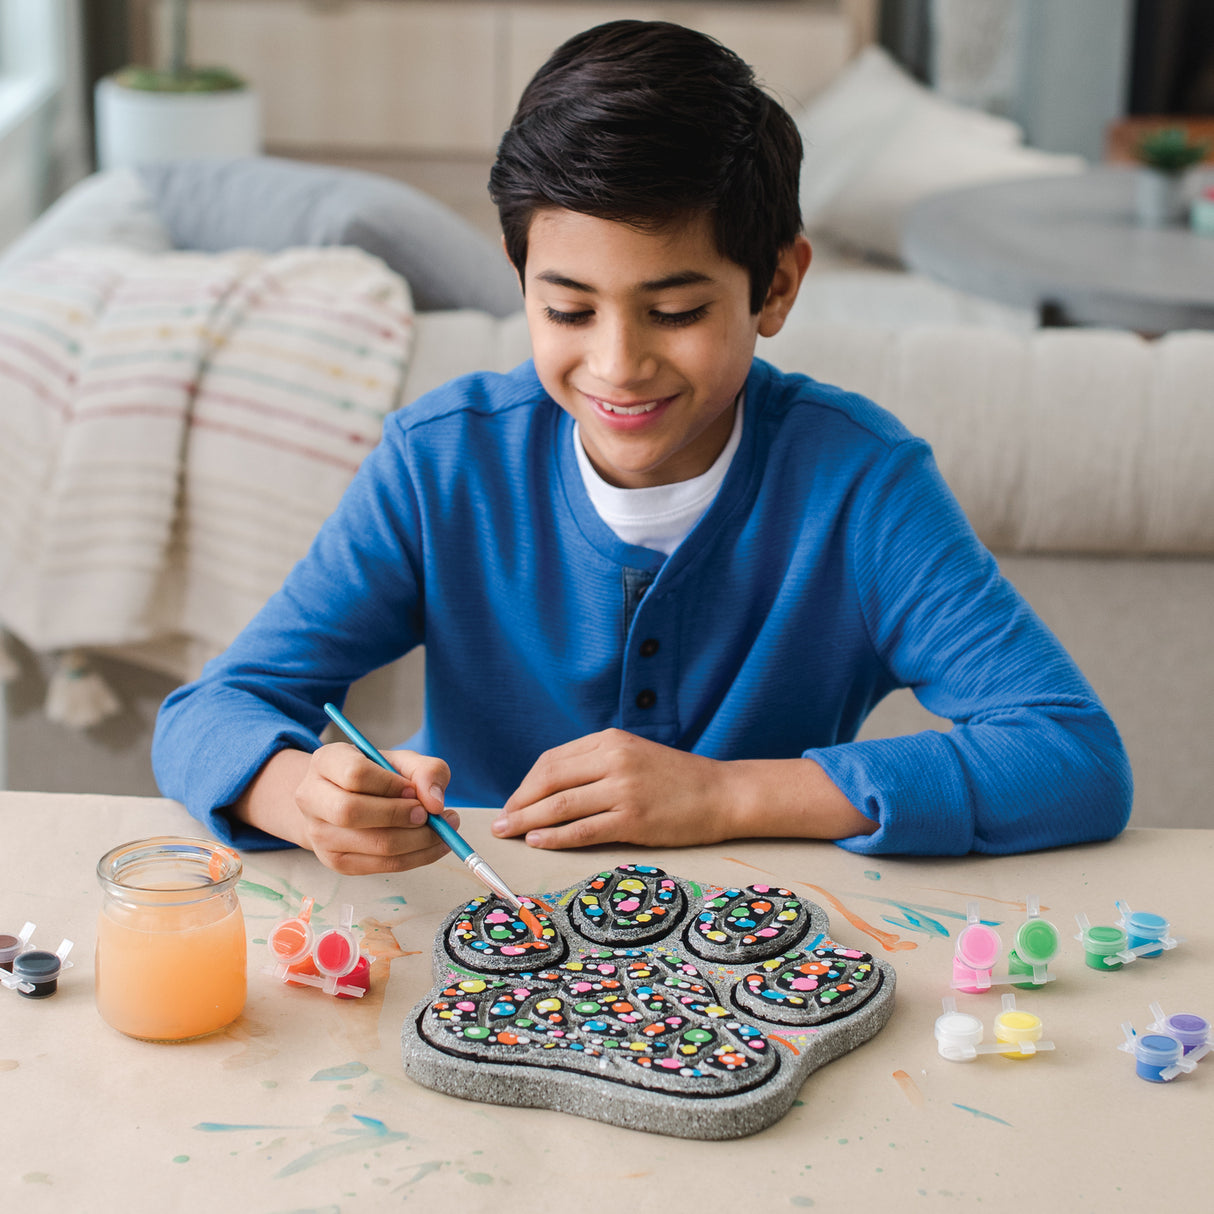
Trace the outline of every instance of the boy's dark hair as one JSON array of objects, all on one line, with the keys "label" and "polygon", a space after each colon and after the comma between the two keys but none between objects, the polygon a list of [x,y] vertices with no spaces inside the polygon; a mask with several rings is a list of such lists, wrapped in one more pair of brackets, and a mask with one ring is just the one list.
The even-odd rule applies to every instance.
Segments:
[{"label": "boy's dark hair", "polygon": [[799,179],[802,148],[798,131],[786,111],[756,84],[753,70],[734,53],[706,35],[672,23],[620,20],[598,26],[572,37],[553,53],[524,90],[512,123],[501,140],[490,178],[490,196],[498,208],[507,253],[521,277],[525,269],[530,222],[538,210],[555,207],[656,231],[699,213],[709,215],[719,253],[749,270],[751,313],[760,311],[773,278],[780,253],[800,233]]}]

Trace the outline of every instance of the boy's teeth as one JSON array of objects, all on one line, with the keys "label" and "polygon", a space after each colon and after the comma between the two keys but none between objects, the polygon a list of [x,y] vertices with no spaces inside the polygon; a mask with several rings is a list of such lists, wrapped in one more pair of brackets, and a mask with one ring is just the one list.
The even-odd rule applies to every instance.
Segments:
[{"label": "boy's teeth", "polygon": [[656,401],[634,406],[618,406],[605,401],[600,402],[607,411],[617,414],[629,416],[651,412],[658,406]]}]

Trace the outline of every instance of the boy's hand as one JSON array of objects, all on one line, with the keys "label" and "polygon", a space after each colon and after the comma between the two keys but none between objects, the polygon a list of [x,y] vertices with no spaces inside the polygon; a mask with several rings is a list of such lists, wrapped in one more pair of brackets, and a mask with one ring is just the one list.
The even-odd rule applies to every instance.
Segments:
[{"label": "boy's hand", "polygon": [[879,824],[857,811],[818,763],[806,758],[721,761],[670,748],[614,728],[554,748],[540,757],[490,828],[497,837],[523,836],[530,846],[555,849],[605,843],[629,843],[661,847],[712,843],[742,837],[844,838],[875,833]]},{"label": "boy's hand", "polygon": [[449,850],[427,826],[427,810],[442,814],[456,828],[460,822],[457,813],[443,808],[444,791],[451,774],[443,761],[409,751],[384,752],[399,774],[390,773],[364,756],[352,745],[342,742],[322,746],[309,757],[306,771],[294,791],[294,801],[301,818],[302,837],[294,840],[314,851],[326,866],[345,874],[406,871],[437,860]]},{"label": "boy's hand", "polygon": [[716,842],[735,835],[731,800],[726,786],[729,764],[670,748],[617,729],[609,729],[566,744],[542,754],[490,829],[499,837],[524,836],[529,845],[542,848],[563,848],[621,841],[657,847]]}]

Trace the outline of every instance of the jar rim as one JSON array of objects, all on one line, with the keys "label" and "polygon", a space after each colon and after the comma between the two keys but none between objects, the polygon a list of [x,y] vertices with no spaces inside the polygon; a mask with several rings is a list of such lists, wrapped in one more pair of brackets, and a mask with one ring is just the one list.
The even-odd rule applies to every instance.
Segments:
[{"label": "jar rim", "polygon": [[[110,849],[97,863],[96,871],[99,882],[108,894],[118,898],[142,893],[155,894],[160,901],[167,895],[182,894],[188,902],[223,892],[233,887],[241,876],[243,864],[235,851],[213,840],[179,835],[165,835],[133,840]],[[154,864],[157,860],[170,860],[192,864],[202,879],[168,884],[159,879],[154,885],[140,883],[130,869]]]}]

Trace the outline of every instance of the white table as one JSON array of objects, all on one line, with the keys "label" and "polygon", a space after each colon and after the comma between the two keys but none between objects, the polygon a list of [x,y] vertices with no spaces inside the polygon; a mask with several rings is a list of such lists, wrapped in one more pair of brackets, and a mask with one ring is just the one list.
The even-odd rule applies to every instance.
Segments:
[{"label": "white table", "polygon": [[[1111,844],[1005,858],[934,860],[864,858],[812,842],[757,842],[658,852],[621,848],[547,854],[490,838],[486,811],[465,812],[465,833],[516,889],[542,894],[631,858],[704,883],[782,883],[824,906],[839,941],[871,950],[897,968],[897,998],[892,1020],[872,1041],[810,1076],[789,1114],[758,1136],[722,1143],[681,1140],[549,1112],[469,1103],[419,1088],[401,1072],[398,1031],[410,1009],[431,987],[429,945],[445,913],[478,890],[454,859],[399,877],[340,878],[298,850],[246,856],[241,897],[250,939],[250,996],[244,1015],[224,1033],[182,1046],[141,1043],[116,1034],[98,1017],[91,994],[97,860],[111,845],[156,833],[202,833],[177,803],[161,800],[0,792],[0,932],[34,920],[40,947],[75,940],[74,963],[54,996],[37,1002],[0,989],[0,1156],[7,1209],[34,1212],[294,1211],[441,1210],[545,1211],[568,1204],[639,1211],[709,1209],[856,1211],[913,1210],[1194,1212],[1209,1209],[1214,1058],[1165,1086],[1142,1081],[1118,1045],[1122,1020],[1146,1028],[1149,1002],[1214,1018],[1214,938],[1207,895],[1214,864],[1214,832],[1132,830]],[[1040,992],[1017,992],[1019,1005],[1040,1015],[1057,1051],[1024,1062],[991,1057],[955,1064],[938,1058],[931,1030],[949,986],[953,942],[972,897],[1009,943],[1032,894],[1064,936],[1056,981]],[[331,910],[352,901],[376,957],[371,994],[357,1002],[283,986],[260,972],[266,932],[306,893]],[[1167,916],[1187,942],[1162,957],[1103,974],[1086,969],[1073,936],[1075,913],[1109,923],[1115,898]],[[988,1025],[1000,1008],[998,993],[957,998]]]},{"label": "white table", "polygon": [[911,207],[902,233],[901,254],[908,267],[952,286],[1013,305],[1038,309],[1053,323],[1120,327],[1153,334],[1178,329],[1214,329],[1214,239],[1197,235],[1182,225],[1157,230],[1139,226],[1133,218],[1134,169],[1105,167],[1079,174],[1010,180],[931,195]]}]

